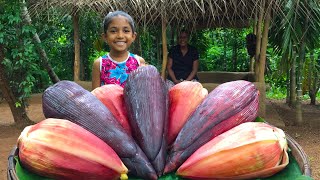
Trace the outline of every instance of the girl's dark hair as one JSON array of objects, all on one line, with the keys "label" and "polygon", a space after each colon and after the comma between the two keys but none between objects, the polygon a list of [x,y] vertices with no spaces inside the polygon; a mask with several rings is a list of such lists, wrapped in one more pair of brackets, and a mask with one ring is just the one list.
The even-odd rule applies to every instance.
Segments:
[{"label": "girl's dark hair", "polygon": [[111,12],[106,15],[103,22],[104,33],[106,33],[106,29],[107,30],[110,23],[114,17],[118,16],[122,16],[126,18],[131,27],[134,33],[135,31],[135,24],[133,19],[130,15],[125,12],[121,11],[113,11],[115,12]]}]

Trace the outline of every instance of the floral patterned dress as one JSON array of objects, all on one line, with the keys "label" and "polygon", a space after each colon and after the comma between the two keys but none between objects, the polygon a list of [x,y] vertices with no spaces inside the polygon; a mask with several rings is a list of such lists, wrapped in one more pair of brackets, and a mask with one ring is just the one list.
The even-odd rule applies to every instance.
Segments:
[{"label": "floral patterned dress", "polygon": [[130,52],[128,57],[125,61],[119,62],[118,62],[112,59],[109,55],[109,54],[102,56],[100,62],[100,85],[113,84],[117,84],[123,87],[124,87],[127,79],[130,73],[138,68],[140,64],[140,62],[138,59],[138,57],[131,53]]}]

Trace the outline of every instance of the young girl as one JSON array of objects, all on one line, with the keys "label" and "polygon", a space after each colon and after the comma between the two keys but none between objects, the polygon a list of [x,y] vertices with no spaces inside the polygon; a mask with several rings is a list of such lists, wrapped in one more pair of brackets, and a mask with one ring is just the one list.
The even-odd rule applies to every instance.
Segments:
[{"label": "young girl", "polygon": [[104,20],[104,33],[103,35],[104,39],[110,48],[110,52],[94,61],[92,71],[92,88],[94,89],[100,86],[107,84],[117,84],[124,87],[127,79],[130,72],[136,69],[140,66],[145,64],[145,60],[141,57],[133,54],[128,51],[128,49],[136,37],[135,27],[134,22],[131,16],[126,13],[122,11],[115,11],[107,15]]}]

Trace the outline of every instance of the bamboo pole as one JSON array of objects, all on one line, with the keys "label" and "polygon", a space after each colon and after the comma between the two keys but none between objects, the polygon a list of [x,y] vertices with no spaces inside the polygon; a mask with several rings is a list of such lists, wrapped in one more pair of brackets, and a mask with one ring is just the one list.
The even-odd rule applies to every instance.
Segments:
[{"label": "bamboo pole", "polygon": [[269,6],[267,9],[265,18],[264,23],[263,33],[261,43],[261,48],[259,62],[259,66],[258,81],[262,83],[266,82],[265,81],[264,76],[266,61],[266,54],[268,42],[268,34],[271,18],[271,9]]},{"label": "bamboo pole", "polygon": [[79,23],[79,19],[78,12],[77,12],[73,14],[72,17],[74,32],[74,52],[75,50],[74,59],[74,81],[79,81],[80,79],[80,40],[79,42],[80,35],[79,30],[80,32]]},{"label": "bamboo pole", "polygon": [[290,76],[291,78],[290,74],[291,72],[290,67],[287,67],[286,78],[287,76],[286,85],[286,90],[287,88],[286,93],[286,104],[289,104],[290,102],[290,94],[291,96],[290,91],[291,85],[291,81]]},{"label": "bamboo pole", "polygon": [[162,16],[162,46],[163,54],[162,52],[163,58],[161,75],[164,80],[166,79],[166,73],[167,59],[167,55],[168,51],[167,46],[167,41],[166,32],[167,24],[166,17],[164,16]]},{"label": "bamboo pole", "polygon": [[265,0],[264,0],[260,2],[262,3],[261,4],[259,12],[259,16],[256,30],[256,35],[257,39],[256,44],[255,63],[255,70],[254,68],[255,76],[255,80],[258,81],[259,67],[259,63],[261,48],[261,29],[263,18],[264,13],[265,9]]},{"label": "bamboo pole", "polygon": [[[308,27],[303,34],[302,40],[301,38],[300,42],[299,53],[299,58],[297,72],[297,90],[296,109],[296,124],[298,125],[302,125],[304,120],[303,121],[302,112],[302,105],[301,107],[303,95],[302,89],[302,85],[303,73],[302,74],[303,66],[303,62],[305,61],[306,51],[306,36]],[[306,26],[307,27],[309,26],[309,18],[306,18],[305,22]],[[307,10],[307,17],[311,16],[310,15],[310,12],[308,8]],[[311,71],[310,67],[309,69],[309,73]],[[307,2],[304,2],[305,6],[306,5],[305,3]],[[310,62],[311,64],[311,59]],[[309,90],[310,92],[310,89]]]},{"label": "bamboo pole", "polygon": [[257,29],[258,19],[258,11],[259,13],[258,8],[256,8],[255,10],[254,17],[253,28],[253,32],[256,36],[257,33]]},{"label": "bamboo pole", "polygon": [[295,107],[296,103],[296,61],[297,57],[296,50],[296,45],[293,45],[293,51],[291,67],[290,74],[290,93],[289,106],[294,107]]}]

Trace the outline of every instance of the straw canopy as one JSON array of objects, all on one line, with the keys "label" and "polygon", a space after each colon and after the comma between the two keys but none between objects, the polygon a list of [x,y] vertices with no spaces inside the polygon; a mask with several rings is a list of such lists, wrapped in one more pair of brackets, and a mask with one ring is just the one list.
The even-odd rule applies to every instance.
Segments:
[{"label": "straw canopy", "polygon": [[53,7],[64,10],[66,14],[73,14],[79,12],[86,12],[91,10],[97,12],[103,16],[109,12],[117,10],[121,10],[129,13],[140,26],[153,25],[161,25],[163,19],[170,24],[186,24],[199,27],[249,27],[249,21],[254,18],[260,8],[266,4],[265,8],[271,8],[273,13],[274,14],[281,11],[282,3],[284,1],[278,0],[38,0],[36,1],[31,1],[29,8],[31,15],[34,15],[45,12]]}]

